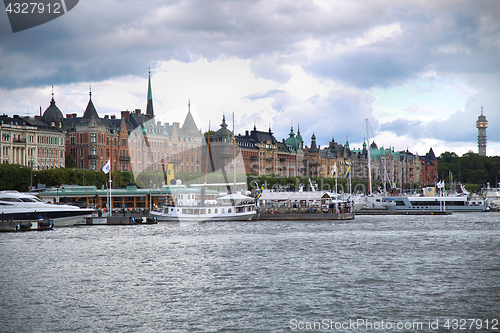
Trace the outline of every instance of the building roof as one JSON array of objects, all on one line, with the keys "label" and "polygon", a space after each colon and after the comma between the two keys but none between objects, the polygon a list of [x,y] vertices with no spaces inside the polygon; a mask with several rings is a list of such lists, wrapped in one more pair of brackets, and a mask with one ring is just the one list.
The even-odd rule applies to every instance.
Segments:
[{"label": "building roof", "polygon": [[152,94],[151,81],[151,77],[150,72],[149,70],[148,87],[147,106],[146,111],[146,115],[149,115],[151,119],[152,118],[154,117],[153,104]]},{"label": "building roof", "polygon": [[225,115],[223,115],[222,123],[220,126],[222,127],[214,134],[213,139],[214,141],[223,142],[232,142],[233,133],[229,130],[227,129],[227,125],[225,119]]},{"label": "building roof", "polygon": [[188,112],[184,121],[182,128],[185,132],[195,134],[199,134],[199,131],[197,127],[193,117],[190,111],[190,100],[188,103]]},{"label": "building roof", "polygon": [[50,126],[52,126],[53,123],[55,127],[57,127],[61,128],[64,124],[64,118],[62,113],[58,107],[56,105],[53,94],[52,95],[52,99],[51,99],[49,107],[44,111],[42,118],[43,122]]}]

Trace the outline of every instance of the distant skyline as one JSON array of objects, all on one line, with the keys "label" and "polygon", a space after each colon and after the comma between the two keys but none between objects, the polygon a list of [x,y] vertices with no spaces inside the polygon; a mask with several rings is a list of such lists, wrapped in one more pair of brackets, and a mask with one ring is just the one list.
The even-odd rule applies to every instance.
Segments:
[{"label": "distant skyline", "polygon": [[500,55],[500,2],[496,1],[352,1],[301,0],[263,1],[188,0],[176,1],[135,1],[87,0],[57,19],[27,30],[12,34],[6,12],[0,13],[0,113],[34,116],[49,106],[53,86],[56,103],[62,112],[82,115],[88,101],[90,84],[94,103],[100,117],[138,108],[146,112],[148,73],[150,67],[155,116],[163,122],[184,121],[189,99],[195,121],[204,131],[218,128],[224,113],[230,124],[235,114],[235,135],[255,127],[263,132],[271,128],[277,140],[286,139],[292,125],[296,134],[298,125],[307,146],[314,132],[318,144],[325,147],[332,138],[343,145],[348,137],[351,148],[359,148],[366,137],[365,117],[370,121],[370,143],[375,135],[377,145],[424,155],[432,147],[437,157],[447,150],[461,155],[469,151],[478,152],[476,122],[482,107],[489,124],[487,131],[487,156],[500,155]]}]

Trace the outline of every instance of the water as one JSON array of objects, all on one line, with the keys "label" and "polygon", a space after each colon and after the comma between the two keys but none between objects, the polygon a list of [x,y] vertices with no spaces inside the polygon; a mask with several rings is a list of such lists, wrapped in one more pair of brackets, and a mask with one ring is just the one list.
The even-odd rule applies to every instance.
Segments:
[{"label": "water", "polygon": [[[50,231],[0,234],[0,332],[350,332],[500,332],[500,324],[494,325],[500,318],[500,213],[455,214],[448,216],[358,216],[352,221],[186,223],[128,226],[95,226],[60,228]],[[463,318],[478,320],[466,322],[466,330],[454,330],[444,325]]]}]

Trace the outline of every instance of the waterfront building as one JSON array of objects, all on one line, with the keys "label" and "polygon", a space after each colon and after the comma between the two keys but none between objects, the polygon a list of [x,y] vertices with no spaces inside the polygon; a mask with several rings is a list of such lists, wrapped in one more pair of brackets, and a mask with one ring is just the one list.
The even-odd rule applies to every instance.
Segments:
[{"label": "waterfront building", "polygon": [[435,175],[437,174],[437,160],[432,149],[424,156],[420,156],[407,151],[394,151],[394,148],[379,148],[373,141],[368,148],[366,142],[363,142],[362,149],[353,149],[352,161],[352,165],[353,178],[363,179],[367,179],[368,175],[367,159],[368,149],[370,153],[370,159],[371,179],[375,181],[387,181],[392,185],[397,184],[410,184],[410,188],[415,184],[429,184],[434,182]]},{"label": "waterfront building", "polygon": [[66,131],[66,153],[72,155],[79,168],[95,170],[100,171],[109,159],[112,172],[119,170],[138,172],[146,172],[165,171],[169,163],[173,164],[175,172],[200,172],[200,146],[202,142],[201,131],[197,129],[188,104],[188,111],[183,127],[177,122],[163,124],[155,119],[151,86],[151,77],[149,73],[146,114],[141,113],[141,109],[121,111],[121,117],[105,115],[102,119],[98,114],[93,102],[91,91],[88,104],[82,117],[78,117],[74,114],[67,114],[64,120],[64,127]]},{"label": "waterfront building", "polygon": [[348,166],[351,164],[351,156],[352,154],[350,150],[348,141],[346,141],[346,145],[343,146],[334,141],[334,137],[329,143],[328,147],[321,149],[321,146],[317,145],[315,136],[313,132],[311,139],[311,147],[306,146],[305,148],[304,165],[305,175],[309,177],[321,177],[326,178],[343,177],[346,175]]},{"label": "waterfront building", "polygon": [[39,116],[31,117],[22,117],[15,115],[12,117],[5,115],[0,116],[1,147],[0,152],[0,160],[4,163],[19,164],[37,170],[65,167],[65,145],[62,113],[56,105],[53,93],[49,106],[42,115],[41,108]]},{"label": "waterfront building", "polygon": [[420,156],[421,168],[420,172],[421,176],[420,183],[425,184],[434,184],[437,180],[438,175],[437,170],[438,161],[433,151],[432,146],[428,152],[425,156]]},{"label": "waterfront building", "polygon": [[71,155],[74,159],[78,168],[100,171],[109,160],[111,164],[111,171],[119,170],[130,171],[128,163],[120,165],[117,161],[117,157],[121,150],[127,152],[127,142],[126,138],[130,129],[113,115],[100,118],[92,100],[92,92],[89,92],[89,101],[82,117],[79,117],[75,114],[67,114],[64,120],[64,127],[66,131],[66,154]]},{"label": "waterfront building", "polygon": [[488,126],[488,122],[483,114],[483,107],[481,107],[481,114],[476,122],[476,127],[478,130],[478,154],[481,156],[486,156],[486,143],[487,145],[486,129]]}]

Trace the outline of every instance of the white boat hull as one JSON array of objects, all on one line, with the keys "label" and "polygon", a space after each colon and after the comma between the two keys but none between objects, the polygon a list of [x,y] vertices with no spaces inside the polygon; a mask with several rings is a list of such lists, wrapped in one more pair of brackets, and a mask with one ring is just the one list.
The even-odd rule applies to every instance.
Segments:
[{"label": "white boat hull", "polygon": [[394,202],[396,205],[386,206],[389,211],[444,211],[459,212],[479,212],[487,210],[484,201],[470,201],[465,197],[407,197],[403,196],[401,197],[385,197],[385,201]]},{"label": "white boat hull", "polygon": [[253,219],[256,216],[255,205],[242,205],[240,206],[210,206],[188,207],[165,207],[157,211],[152,211],[151,215],[156,217],[157,221],[162,222],[170,222],[174,221],[179,222],[192,222],[215,221],[248,221]]}]

